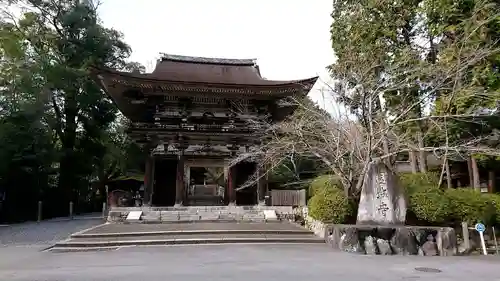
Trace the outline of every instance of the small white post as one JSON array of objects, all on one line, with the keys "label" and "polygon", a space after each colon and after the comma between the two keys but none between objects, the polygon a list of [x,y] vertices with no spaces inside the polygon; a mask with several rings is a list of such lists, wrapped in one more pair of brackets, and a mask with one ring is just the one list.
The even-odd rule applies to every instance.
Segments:
[{"label": "small white post", "polygon": [[484,237],[484,232],[486,228],[484,224],[480,223],[477,223],[475,226],[475,230],[479,233],[480,237],[481,244],[484,256],[485,255],[487,255],[487,251],[485,242]]},{"label": "small white post", "polygon": [[483,251],[483,254],[486,255],[487,255],[487,251],[485,243],[484,236],[483,232],[478,233],[480,234],[480,238]]}]

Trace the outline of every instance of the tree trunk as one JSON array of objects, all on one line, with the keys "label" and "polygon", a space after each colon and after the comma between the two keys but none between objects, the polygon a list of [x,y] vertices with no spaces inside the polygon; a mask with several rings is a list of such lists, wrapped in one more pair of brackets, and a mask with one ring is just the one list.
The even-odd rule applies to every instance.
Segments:
[{"label": "tree trunk", "polygon": [[471,161],[473,176],[473,188],[480,191],[481,187],[480,186],[480,182],[479,171],[476,159],[472,157],[471,156]]},{"label": "tree trunk", "polygon": [[449,161],[447,158],[445,161],[446,176],[447,182],[447,188],[450,189],[452,188],[452,181],[450,169]]},{"label": "tree trunk", "polygon": [[[60,171],[58,187],[63,193],[63,200],[67,202],[72,201],[76,202],[75,191],[78,186],[78,179],[76,176],[77,159],[75,159],[75,152],[74,150],[76,142],[77,116],[77,103],[75,99],[76,97],[69,92],[64,102],[64,118],[65,124],[61,138],[62,149],[63,153],[60,163]],[[62,125],[62,119],[57,121]]]},{"label": "tree trunk", "polygon": [[418,166],[417,159],[415,154],[415,150],[414,152],[413,150],[409,152],[409,157],[412,173],[414,173],[414,174],[418,172]]},{"label": "tree trunk", "polygon": [[420,172],[422,173],[426,173],[427,171],[427,165],[426,152],[422,149],[425,147],[424,144],[421,127],[419,125],[419,128],[417,132],[418,147],[420,148],[419,153],[419,162]]}]

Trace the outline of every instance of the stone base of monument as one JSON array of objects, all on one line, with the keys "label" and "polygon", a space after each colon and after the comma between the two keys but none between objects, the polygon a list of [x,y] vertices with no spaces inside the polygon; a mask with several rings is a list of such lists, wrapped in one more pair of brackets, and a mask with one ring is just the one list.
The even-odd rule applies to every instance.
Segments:
[{"label": "stone base of monument", "polygon": [[388,226],[372,225],[327,225],[325,229],[325,240],[327,244],[335,249],[342,251],[361,254],[376,255],[411,255],[434,256],[448,256],[457,255],[457,244],[455,232],[453,228],[445,227],[428,227],[406,226],[398,226],[392,225]]}]

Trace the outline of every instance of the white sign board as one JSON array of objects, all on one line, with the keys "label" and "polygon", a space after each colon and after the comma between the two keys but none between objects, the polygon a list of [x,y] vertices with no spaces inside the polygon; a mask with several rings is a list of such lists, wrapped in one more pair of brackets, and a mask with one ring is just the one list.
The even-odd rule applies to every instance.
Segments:
[{"label": "white sign board", "polygon": [[135,221],[140,220],[141,214],[142,216],[142,211],[130,211],[127,216],[126,220],[129,221]]},{"label": "white sign board", "polygon": [[278,219],[275,210],[265,210],[263,211],[264,213],[264,218],[267,220],[276,220]]}]

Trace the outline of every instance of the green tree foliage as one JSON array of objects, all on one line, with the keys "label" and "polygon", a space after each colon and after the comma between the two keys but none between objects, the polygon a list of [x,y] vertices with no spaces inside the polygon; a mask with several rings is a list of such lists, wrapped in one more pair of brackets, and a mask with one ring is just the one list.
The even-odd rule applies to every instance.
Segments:
[{"label": "green tree foliage", "polygon": [[[336,99],[353,112],[364,126],[376,132],[383,131],[391,141],[385,154],[420,150],[420,164],[426,171],[424,150],[429,150],[432,146],[436,150],[448,150],[452,147],[456,153],[468,154],[479,149],[495,155],[490,149],[497,139],[496,133],[499,122],[497,111],[499,70],[498,66],[499,50],[498,30],[500,5],[498,1],[488,0],[441,1],[429,0],[394,1],[376,0],[353,1],[348,0],[336,0],[333,7],[331,32],[332,44],[337,60],[329,67],[333,77],[339,81],[336,91]],[[377,97],[382,95],[384,104]],[[375,142],[380,145],[385,142]]]},{"label": "green tree foliage", "polygon": [[[124,60],[130,55],[130,49],[119,32],[102,27],[97,16],[96,7],[92,1],[66,1],[25,0],[9,2],[26,8],[19,17],[9,12],[14,8],[5,2],[1,5],[4,13],[0,23],[0,82],[2,86],[0,90],[0,144],[0,155],[14,155],[3,159],[12,159],[17,165],[2,165],[0,172],[1,189],[5,191],[6,202],[2,205],[17,206],[17,211],[25,206],[36,208],[33,201],[44,200],[52,208],[44,213],[50,215],[66,215],[68,201],[74,201],[77,207],[89,199],[89,181],[95,176],[103,182],[124,169],[125,153],[131,146],[120,130],[113,128],[121,125],[117,120],[117,109],[91,78],[88,72],[89,66],[104,66],[132,71],[143,71],[143,67],[136,63],[128,63]],[[30,197],[31,202],[25,202],[13,194],[23,194]],[[36,212],[26,212],[33,218]]]}]

